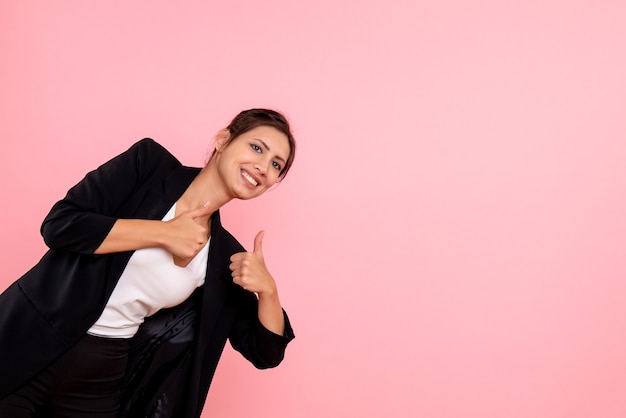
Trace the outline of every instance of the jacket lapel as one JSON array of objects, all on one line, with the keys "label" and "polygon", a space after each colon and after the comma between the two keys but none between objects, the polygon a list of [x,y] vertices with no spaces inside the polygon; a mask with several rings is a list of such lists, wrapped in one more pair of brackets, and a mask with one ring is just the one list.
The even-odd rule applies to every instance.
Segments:
[{"label": "jacket lapel", "polygon": [[220,313],[223,309],[233,286],[230,276],[230,256],[224,230],[220,222],[220,214],[217,210],[212,217],[212,223],[211,238],[209,250],[207,270],[203,292],[199,327],[200,331],[199,337],[199,344],[200,352],[204,352],[206,348],[211,342],[208,336],[220,334],[215,332],[217,325],[217,319],[221,317]]},{"label": "jacket lapel", "polygon": [[176,169],[162,181],[161,186],[149,191],[142,206],[146,208],[145,217],[149,219],[162,219],[167,212],[185,191],[200,171],[200,169],[191,167],[181,166]]}]

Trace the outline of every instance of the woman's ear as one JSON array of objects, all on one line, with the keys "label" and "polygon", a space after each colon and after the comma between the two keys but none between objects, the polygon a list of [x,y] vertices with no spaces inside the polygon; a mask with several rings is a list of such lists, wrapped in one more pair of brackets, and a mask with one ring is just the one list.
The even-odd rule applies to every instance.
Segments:
[{"label": "woman's ear", "polygon": [[228,129],[221,129],[217,134],[215,140],[215,150],[220,153],[229,142],[230,138],[230,133]]}]

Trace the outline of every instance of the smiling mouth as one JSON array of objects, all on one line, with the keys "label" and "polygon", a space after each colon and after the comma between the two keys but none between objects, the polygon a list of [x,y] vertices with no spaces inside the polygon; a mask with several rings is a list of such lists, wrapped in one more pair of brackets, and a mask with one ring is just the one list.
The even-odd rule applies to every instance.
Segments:
[{"label": "smiling mouth", "polygon": [[258,184],[258,182],[246,172],[245,171],[241,171],[242,175],[252,186],[256,187]]}]

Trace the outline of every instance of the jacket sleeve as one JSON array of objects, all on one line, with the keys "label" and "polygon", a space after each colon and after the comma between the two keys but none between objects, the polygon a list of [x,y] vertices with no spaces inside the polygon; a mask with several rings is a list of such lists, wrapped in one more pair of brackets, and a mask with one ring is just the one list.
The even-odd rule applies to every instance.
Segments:
[{"label": "jacket sleeve", "polygon": [[284,357],[285,351],[288,344],[295,336],[288,317],[284,309],[285,330],[283,335],[279,335],[269,330],[262,325],[258,318],[258,303],[255,295],[242,289],[246,294],[246,301],[241,308],[229,338],[231,345],[256,367],[260,369],[272,368],[280,364]]},{"label": "jacket sleeve", "polygon": [[52,249],[69,251],[85,254],[91,254],[98,248],[113,226],[117,219],[115,215],[116,211],[133,193],[142,182],[156,167],[161,159],[166,155],[175,160],[165,149],[151,139],[145,138],[132,146],[126,151],[110,160],[88,174],[77,184],[70,189],[65,197],[54,205],[42,224],[41,233],[47,246]]}]

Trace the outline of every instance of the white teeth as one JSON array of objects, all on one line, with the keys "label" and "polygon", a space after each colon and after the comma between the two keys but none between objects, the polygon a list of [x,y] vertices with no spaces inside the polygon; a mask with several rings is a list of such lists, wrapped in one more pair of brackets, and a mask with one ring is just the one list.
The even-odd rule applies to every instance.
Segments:
[{"label": "white teeth", "polygon": [[254,186],[257,186],[257,183],[254,178],[253,178],[244,171],[242,171],[242,175],[248,182]]}]

